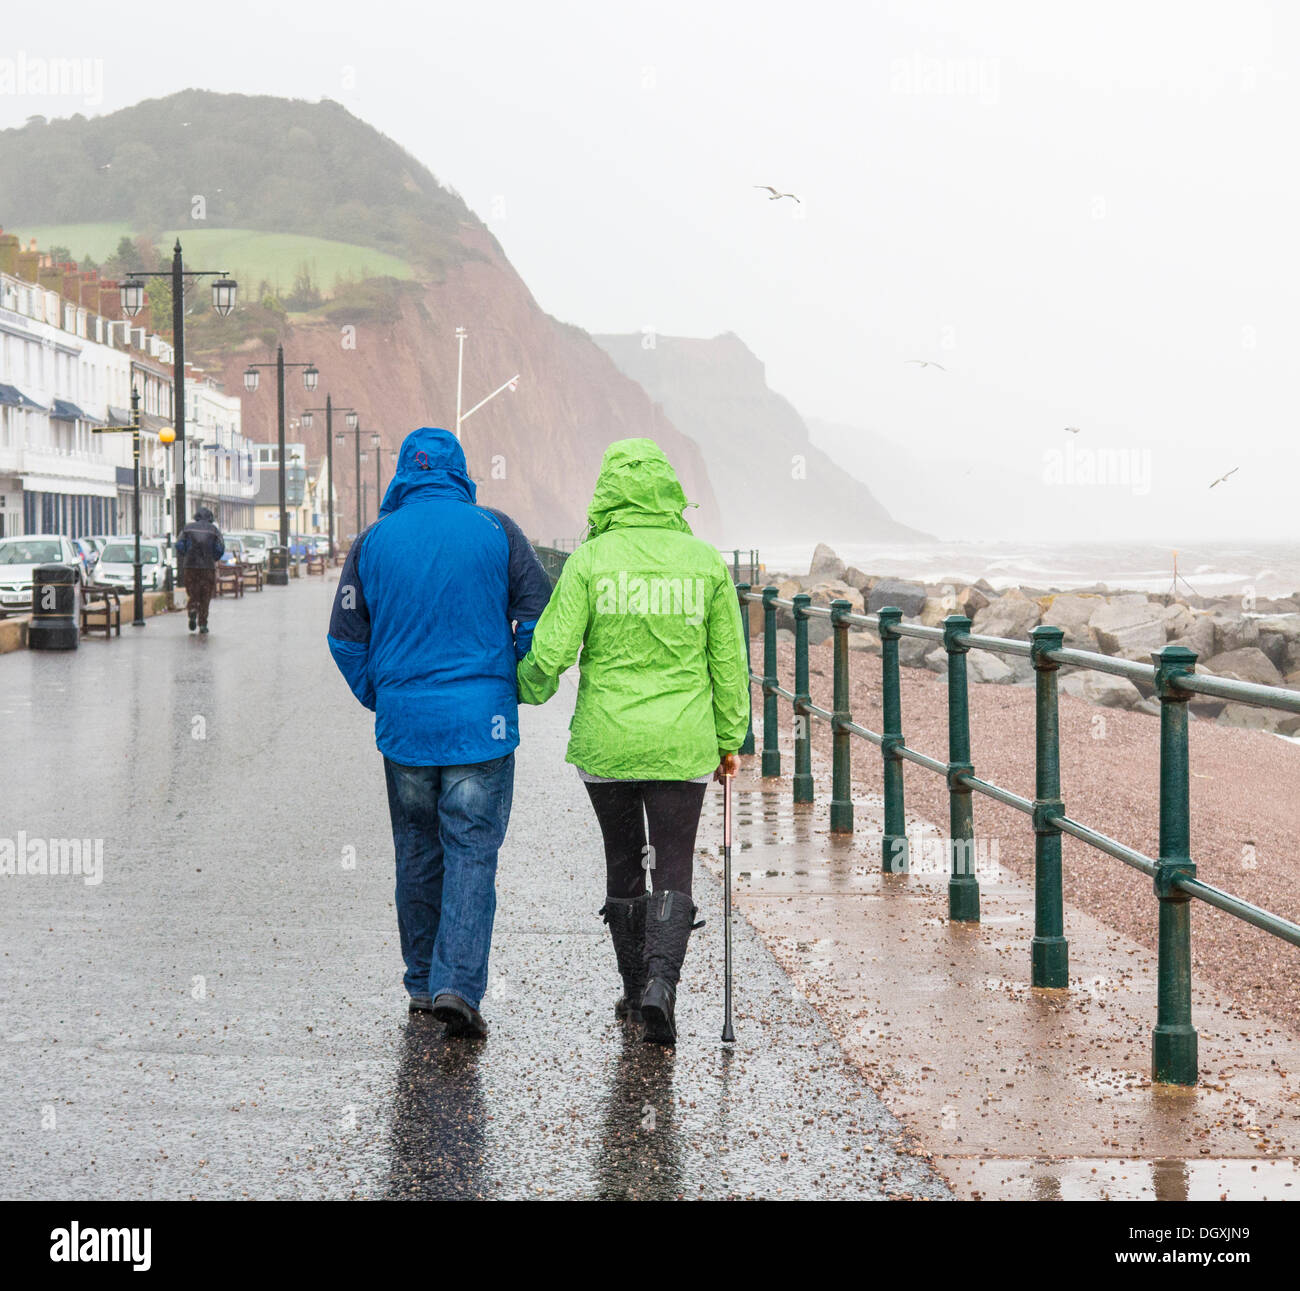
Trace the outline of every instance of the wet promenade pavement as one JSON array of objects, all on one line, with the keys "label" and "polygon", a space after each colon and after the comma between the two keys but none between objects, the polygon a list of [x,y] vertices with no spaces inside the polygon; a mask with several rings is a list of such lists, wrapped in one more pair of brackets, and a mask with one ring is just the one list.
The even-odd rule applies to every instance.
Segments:
[{"label": "wet promenade pavement", "polygon": [[102,845],[102,883],[33,874],[0,878],[0,1194],[7,1198],[874,1197],[949,1193],[748,925],[737,922],[737,1045],[721,1047],[721,888],[705,871],[696,882],[706,928],[692,940],[679,1009],[682,1037],[675,1054],[629,1042],[611,1014],[617,979],[602,922],[599,836],[576,774],[562,763],[572,684],[545,709],[525,711],[513,818],[499,869],[499,906],[483,1045],[443,1041],[439,1023],[406,1014],[392,897],[392,856],[382,776],[369,721],[336,674],[323,641],[333,578],[214,604],[211,637],[190,636],[178,614],[66,654],[0,655],[0,718],[8,739],[0,802],[0,839],[79,839]]},{"label": "wet promenade pavement", "polygon": [[[829,760],[824,737],[813,746],[817,802],[795,806],[789,778],[762,780],[751,758],[736,785],[735,893],[738,906],[889,1107],[927,1147],[937,1168],[960,1198],[1037,1199],[1295,1199],[1300,1196],[1300,1038],[1207,982],[1193,981],[1193,1018],[1199,1032],[1201,1084],[1192,1090],[1151,1084],[1150,1035],[1156,1016],[1156,956],[1114,929],[1066,904],[1070,990],[1039,990],[1029,986],[1029,945],[1034,926],[1032,886],[989,857],[980,863],[981,923],[957,925],[947,920],[947,856],[932,824],[909,818],[915,867],[911,874],[880,874],[881,799],[860,785],[855,794],[856,833],[847,837],[828,834]],[[854,750],[860,772],[877,774],[876,755]],[[1020,836],[998,840],[1003,852],[1033,844]],[[720,860],[708,853],[707,864],[720,873]]]}]

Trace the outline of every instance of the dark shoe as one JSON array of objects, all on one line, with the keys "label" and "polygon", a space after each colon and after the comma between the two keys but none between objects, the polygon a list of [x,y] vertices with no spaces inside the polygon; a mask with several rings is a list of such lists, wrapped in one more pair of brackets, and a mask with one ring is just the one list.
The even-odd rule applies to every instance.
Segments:
[{"label": "dark shoe", "polygon": [[196,630],[197,626],[197,617],[191,614],[188,619],[188,630],[192,632]]},{"label": "dark shoe", "polygon": [[624,990],[622,996],[615,1004],[615,1018],[640,1021],[640,1001],[646,983],[645,970],[644,943],[647,893],[635,898],[608,898],[599,912],[609,927]]},{"label": "dark shoe", "polygon": [[446,1024],[446,1033],[448,1037],[483,1039],[487,1034],[486,1022],[480,1013],[459,997],[449,993],[441,993],[434,999],[432,1009],[434,1016]]},{"label": "dark shoe", "polygon": [[425,995],[421,996],[411,996],[409,999],[408,1011],[411,1013],[424,1013],[431,1014],[433,1011],[433,1002],[429,996]]},{"label": "dark shoe", "polygon": [[694,923],[696,908],[686,893],[668,890],[654,892],[648,899],[645,928],[645,967],[647,983],[642,996],[641,1013],[644,1024],[643,1041],[673,1046],[677,1037],[675,1022],[675,998],[682,965],[692,929],[703,925]]},{"label": "dark shoe", "polygon": [[202,624],[199,629],[200,634],[209,634],[209,628],[207,624]]}]

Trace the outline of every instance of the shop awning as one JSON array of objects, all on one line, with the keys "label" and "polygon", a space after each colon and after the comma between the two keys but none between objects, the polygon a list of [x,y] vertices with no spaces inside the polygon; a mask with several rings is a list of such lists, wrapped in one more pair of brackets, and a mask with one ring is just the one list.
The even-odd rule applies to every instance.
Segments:
[{"label": "shop awning", "polygon": [[32,409],[44,412],[44,406],[24,395],[16,386],[0,383],[0,405]]},{"label": "shop awning", "polygon": [[81,420],[92,421],[76,404],[69,401],[56,398],[50,411],[51,419],[70,421]]}]

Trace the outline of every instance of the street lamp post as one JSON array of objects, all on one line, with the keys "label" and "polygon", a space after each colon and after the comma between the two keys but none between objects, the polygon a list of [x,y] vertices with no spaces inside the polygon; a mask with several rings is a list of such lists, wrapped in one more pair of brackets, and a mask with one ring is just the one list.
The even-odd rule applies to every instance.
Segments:
[{"label": "street lamp post", "polygon": [[371,433],[371,445],[374,452],[376,465],[376,519],[377,519],[383,496],[382,483],[382,458],[381,439],[379,433]]},{"label": "street lamp post", "polygon": [[91,427],[93,433],[102,434],[131,432],[132,436],[133,471],[134,549],[133,572],[133,616],[131,624],[134,628],[145,626],[142,573],[141,544],[140,458],[139,391],[133,384],[130,397],[131,409],[131,423],[123,427],[95,426]]},{"label": "street lamp post", "polygon": [[362,500],[363,486],[361,474],[361,460],[359,416],[357,412],[349,411],[346,418],[348,430],[339,432],[337,438],[337,442],[341,447],[345,442],[347,432],[354,436],[357,502],[356,505],[356,532],[358,536],[362,529]]},{"label": "street lamp post", "polygon": [[141,279],[148,277],[171,278],[173,314],[173,421],[181,466],[176,480],[172,535],[174,540],[187,521],[185,406],[185,375],[184,302],[185,278],[214,277],[212,307],[224,318],[232,312],[236,302],[237,284],[225,271],[202,271],[189,269],[184,266],[181,242],[177,239],[174,247],[171,269],[163,271],[129,271],[119,291],[122,312],[133,319],[144,306],[144,285]]},{"label": "street lamp post", "polygon": [[[287,552],[289,545],[289,524],[286,501],[285,390],[285,369],[289,367],[303,368],[303,385],[308,392],[315,391],[320,374],[313,363],[286,363],[282,344],[278,344],[275,363],[250,364],[243,373],[244,386],[251,394],[257,391],[260,379],[259,369],[275,367],[277,381],[278,491],[280,523],[280,547]],[[288,585],[289,577],[286,557],[285,568],[269,570],[266,582],[271,585]]]},{"label": "street lamp post", "polygon": [[464,344],[468,333],[464,327],[457,327],[455,333],[458,343],[457,391],[456,400],[455,437],[460,441],[462,422],[508,388],[512,392],[517,389],[520,378],[519,372],[507,380],[467,411],[462,412],[463,401],[462,397]]},{"label": "street lamp post", "polygon": [[[329,549],[331,564],[336,560],[334,498],[334,478],[333,457],[334,435],[332,429],[332,416],[334,409],[331,396],[327,394],[325,408],[326,422],[328,526]],[[321,409],[305,409],[301,415],[302,426],[309,429],[313,423],[313,414]],[[355,409],[337,409],[348,414],[349,424],[354,424],[356,419]],[[339,443],[343,443],[343,436],[340,432]]]}]

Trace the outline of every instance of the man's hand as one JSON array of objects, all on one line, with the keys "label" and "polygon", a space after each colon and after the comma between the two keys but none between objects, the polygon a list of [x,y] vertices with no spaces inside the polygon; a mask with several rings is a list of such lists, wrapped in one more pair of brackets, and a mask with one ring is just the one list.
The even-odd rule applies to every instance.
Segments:
[{"label": "man's hand", "polygon": [[726,778],[734,777],[737,773],[739,768],[738,755],[734,753],[723,753],[721,757],[720,764],[714,774],[714,780],[720,783]]}]

